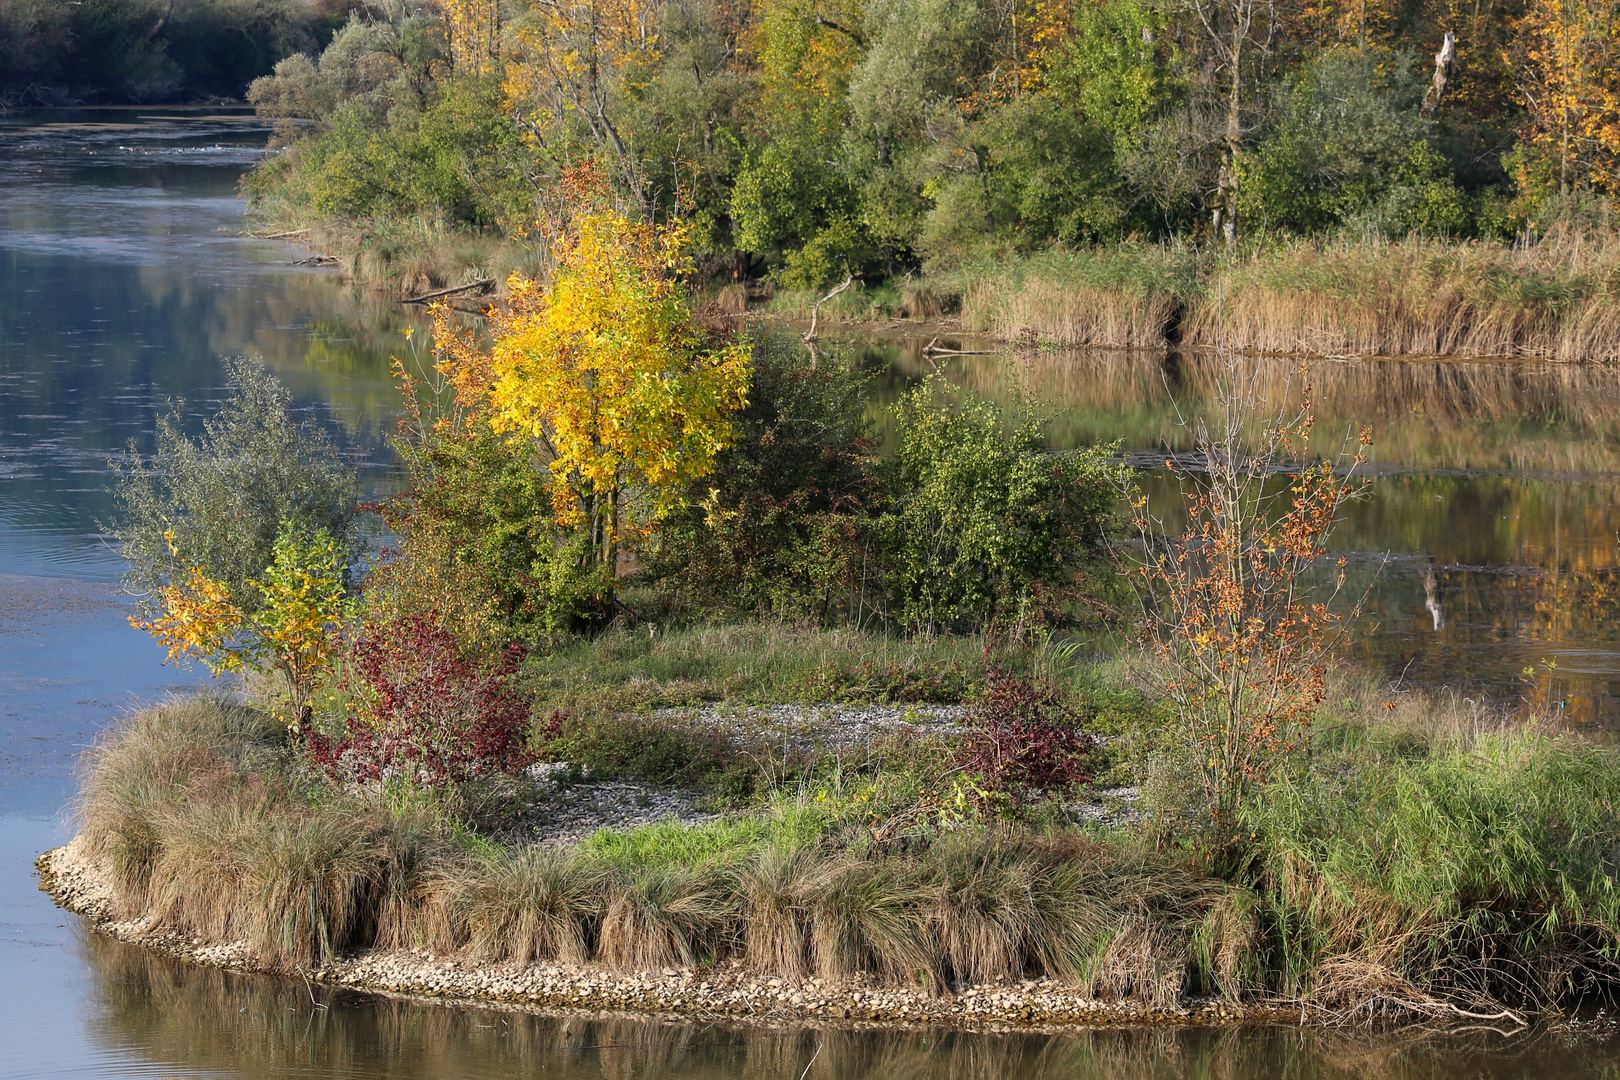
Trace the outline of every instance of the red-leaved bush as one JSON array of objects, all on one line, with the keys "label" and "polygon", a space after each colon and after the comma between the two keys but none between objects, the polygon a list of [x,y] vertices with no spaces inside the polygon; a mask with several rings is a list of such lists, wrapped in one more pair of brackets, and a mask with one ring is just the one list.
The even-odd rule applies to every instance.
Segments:
[{"label": "red-leaved bush", "polygon": [[987,672],[985,694],[969,709],[966,721],[970,732],[955,751],[956,764],[987,792],[1018,800],[1031,789],[1051,790],[1087,782],[1091,776],[1088,758],[1098,743],[1095,736],[1082,730],[1080,714],[1061,689],[1049,683],[1020,677],[993,667]]},{"label": "red-leaved bush", "polygon": [[396,780],[427,786],[461,781],[522,768],[534,759],[526,748],[530,710],[514,679],[525,653],[515,645],[483,663],[474,662],[455,635],[429,618],[417,615],[398,618],[373,628],[352,645],[350,659],[356,702],[341,740],[312,732],[308,740],[313,761],[333,776],[363,781]]}]

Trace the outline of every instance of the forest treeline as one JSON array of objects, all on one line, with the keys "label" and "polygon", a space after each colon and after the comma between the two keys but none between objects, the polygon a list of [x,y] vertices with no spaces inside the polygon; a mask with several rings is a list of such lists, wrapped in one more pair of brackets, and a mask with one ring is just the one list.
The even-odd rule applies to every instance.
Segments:
[{"label": "forest treeline", "polygon": [[770,278],[791,289],[937,270],[973,260],[1102,242],[1177,237],[1223,242],[1284,234],[1508,239],[1570,218],[1607,226],[1610,197],[1620,185],[1620,14],[1601,0],[1310,0],[567,0],[382,0],[352,17],[324,51],[287,57],[249,93],[262,112],[282,118],[291,153],[267,161],[250,183],[261,205],[283,220],[377,222],[430,219],[442,225],[519,237],[561,202],[559,177],[587,158],[606,168],[624,205],[646,219],[687,221],[709,273]]},{"label": "forest treeline", "polygon": [[251,80],[268,73],[277,61],[301,51],[320,51],[349,15],[347,0],[0,0],[0,105],[35,105],[240,98]]}]

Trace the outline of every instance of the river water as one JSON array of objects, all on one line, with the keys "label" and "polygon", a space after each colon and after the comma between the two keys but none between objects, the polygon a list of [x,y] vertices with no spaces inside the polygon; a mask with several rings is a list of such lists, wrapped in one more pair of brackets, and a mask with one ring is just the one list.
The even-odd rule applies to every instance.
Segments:
[{"label": "river water", "polygon": [[[67,836],[74,757],[125,708],[200,683],[202,676],[162,666],[160,650],[126,623],[117,561],[97,526],[110,515],[108,459],[129,442],[149,450],[155,415],[178,404],[193,424],[219,395],[225,355],[262,356],[312,414],[332,423],[376,490],[396,475],[384,442],[396,409],[387,364],[421,316],[356,294],[329,273],[293,265],[305,253],[282,242],[242,239],[238,177],[260,155],[266,132],[247,114],[137,109],[0,113],[0,1076],[461,1076],[857,1078],[902,1077],[1502,1077],[1614,1075],[1620,1051],[1599,1034],[1332,1035],[1291,1030],[1139,1030],[1048,1035],[745,1029],[632,1019],[572,1019],[408,1002],[182,967],[89,934],[34,889],[32,857]],[[1354,508],[1339,538],[1371,600],[1357,648],[1369,664],[1411,683],[1511,696],[1523,665],[1558,662],[1544,689],[1577,725],[1607,727],[1620,716],[1620,626],[1613,585],[1620,514],[1620,401],[1610,370],[1494,364],[1319,363],[1312,369],[1327,433],[1370,422],[1378,429],[1376,495]],[[941,365],[952,380],[1001,399],[1020,387],[1063,407],[1053,439],[1064,445],[1118,438],[1143,461],[1184,444],[1175,412],[1208,393],[1208,360],[1169,355],[1038,353],[962,357]],[[863,347],[878,376],[874,408],[934,366],[900,329]]]}]

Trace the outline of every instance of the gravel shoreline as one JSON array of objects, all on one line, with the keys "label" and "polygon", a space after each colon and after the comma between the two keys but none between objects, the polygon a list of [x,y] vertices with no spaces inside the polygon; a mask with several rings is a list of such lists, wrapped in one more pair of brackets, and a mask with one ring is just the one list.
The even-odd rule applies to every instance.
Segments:
[{"label": "gravel shoreline", "polygon": [[79,839],[40,855],[36,865],[41,887],[60,907],[85,917],[96,932],[192,963],[233,970],[306,977],[313,982],[416,998],[568,1014],[633,1013],[683,1019],[789,1023],[817,1022],[856,1027],[947,1027],[986,1030],[1060,1030],[1064,1028],[1131,1025],[1225,1025],[1248,1022],[1300,1022],[1299,1010],[1239,1008],[1223,1002],[1196,1003],[1187,1008],[1154,1008],[1139,1002],[1104,1002],[1084,997],[1052,981],[1036,980],[969,987],[954,995],[933,996],[914,990],[862,983],[790,982],[723,966],[716,969],[675,969],[629,974],[597,967],[484,965],[422,952],[369,950],[302,973],[280,969],[253,955],[244,943],[213,944],[172,933],[146,919],[123,921],[112,918],[111,891],[102,870],[82,855]]}]

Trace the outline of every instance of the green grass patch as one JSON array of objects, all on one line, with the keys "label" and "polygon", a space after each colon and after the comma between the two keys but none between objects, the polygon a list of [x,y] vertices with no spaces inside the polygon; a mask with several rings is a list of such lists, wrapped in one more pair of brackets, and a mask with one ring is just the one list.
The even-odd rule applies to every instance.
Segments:
[{"label": "green grass patch", "polygon": [[580,849],[615,866],[634,867],[670,866],[691,867],[702,864],[734,861],[773,845],[788,846],[813,845],[829,834],[835,819],[825,805],[807,804],[780,804],[759,815],[729,817],[695,826],[676,823],[662,823],[627,829],[602,829],[589,836]]}]

